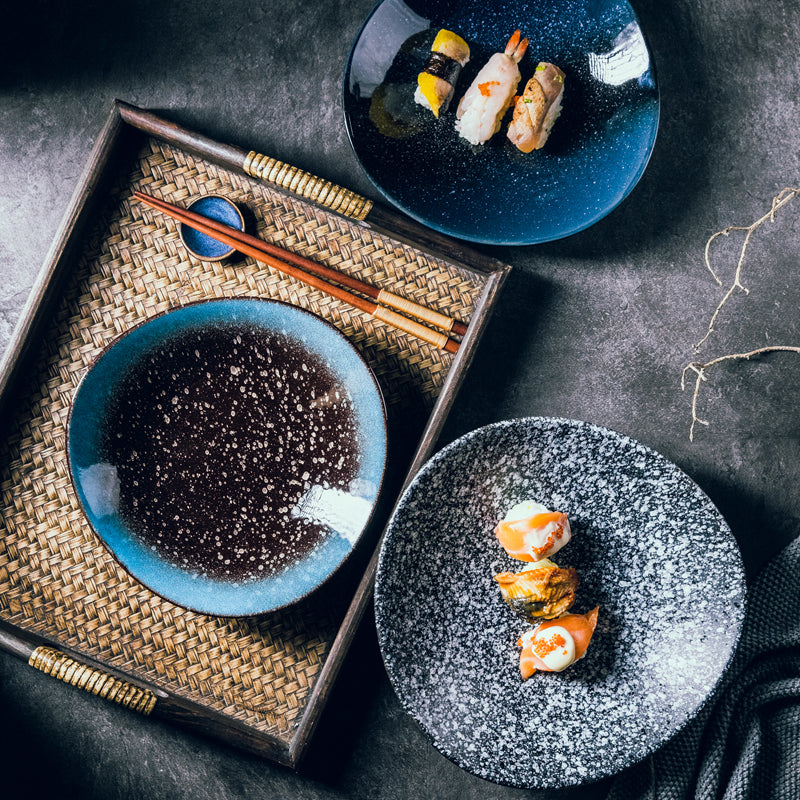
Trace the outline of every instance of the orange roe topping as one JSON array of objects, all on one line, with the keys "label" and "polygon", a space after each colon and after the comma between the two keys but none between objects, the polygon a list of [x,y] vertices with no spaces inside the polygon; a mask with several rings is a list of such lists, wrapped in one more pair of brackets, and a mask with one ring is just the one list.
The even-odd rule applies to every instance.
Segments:
[{"label": "orange roe topping", "polygon": [[498,81],[490,81],[483,83],[479,84],[478,88],[479,88],[481,95],[486,97],[490,96],[491,92],[489,87],[493,85],[500,85]]},{"label": "orange roe topping", "polygon": [[555,633],[548,638],[534,638],[532,642],[532,649],[538,657],[543,659],[558,648],[566,646],[566,641],[560,633]]}]

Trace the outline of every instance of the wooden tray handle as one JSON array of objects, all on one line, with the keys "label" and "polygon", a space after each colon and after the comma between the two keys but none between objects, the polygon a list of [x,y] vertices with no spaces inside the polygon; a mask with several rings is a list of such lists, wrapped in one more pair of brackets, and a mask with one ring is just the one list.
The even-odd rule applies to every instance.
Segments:
[{"label": "wooden tray handle", "polygon": [[153,113],[116,99],[115,104],[123,120],[152,135],[230,168],[242,170],[250,176],[273,184],[329,209],[362,222],[373,208],[373,202],[364,197],[283,162],[252,151],[248,152],[241,148],[217,142],[193,132],[175,123],[164,120]]},{"label": "wooden tray handle", "polygon": [[372,201],[358,194],[278,160],[250,151],[246,156],[243,166],[245,172],[251,176],[271,183],[336,212],[360,221],[364,219],[372,208]]},{"label": "wooden tray handle", "polygon": [[52,648],[41,646],[36,648],[30,656],[28,664],[42,672],[77,687],[148,716],[155,706],[157,698],[153,692],[126,682],[81,663]]}]

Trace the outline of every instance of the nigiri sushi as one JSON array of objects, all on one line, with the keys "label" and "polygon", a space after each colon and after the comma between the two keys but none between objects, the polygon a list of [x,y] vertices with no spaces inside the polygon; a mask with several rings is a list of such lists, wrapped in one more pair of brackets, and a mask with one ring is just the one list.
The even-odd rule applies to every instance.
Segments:
[{"label": "nigiri sushi", "polygon": [[507,132],[508,138],[523,152],[527,153],[543,147],[548,138],[553,125],[561,112],[565,74],[558,66],[545,62],[540,62],[537,66],[534,76],[529,80],[522,95],[517,97],[511,122]]},{"label": "nigiri sushi", "polygon": [[503,520],[499,522],[495,529],[495,533],[501,545],[511,557],[522,561],[533,562],[550,557],[571,540],[571,529],[567,515],[562,512],[554,512],[531,500],[518,504],[509,510]]},{"label": "nigiri sushi", "polygon": [[495,53],[479,72],[459,103],[457,111],[456,129],[462,137],[474,145],[479,145],[489,140],[499,129],[503,116],[509,107],[521,78],[518,65],[528,46],[528,38],[522,39],[520,31],[516,30],[511,36],[503,53]]},{"label": "nigiri sushi", "polygon": [[537,671],[556,672],[562,671],[585,655],[597,623],[599,607],[585,614],[568,614],[542,623],[522,636],[516,644],[521,648],[519,667],[522,679],[526,680]]},{"label": "nigiri sushi", "polygon": [[418,73],[417,86],[414,97],[417,103],[431,110],[435,117],[446,111],[452,98],[457,80],[464,65],[470,60],[470,48],[464,39],[452,31],[441,29],[434,39],[428,59],[422,72]]},{"label": "nigiri sushi", "polygon": [[579,584],[578,574],[574,568],[561,568],[548,559],[533,564],[525,570],[516,574],[508,571],[493,576],[499,585],[502,597],[513,611],[529,622],[556,617],[568,611],[575,601],[576,590]]}]

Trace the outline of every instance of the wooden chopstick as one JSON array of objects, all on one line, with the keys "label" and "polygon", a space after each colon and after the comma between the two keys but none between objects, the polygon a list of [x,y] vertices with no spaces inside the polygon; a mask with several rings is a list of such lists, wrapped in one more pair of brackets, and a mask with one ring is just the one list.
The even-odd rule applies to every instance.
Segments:
[{"label": "wooden chopstick", "polygon": [[135,196],[142,200],[146,197],[160,209],[166,212],[178,210],[188,217],[208,226],[221,233],[227,234],[297,267],[366,295],[378,303],[417,318],[425,323],[459,335],[464,335],[468,329],[465,324],[410,300],[383,289],[379,289],[353,276],[348,275],[266,241],[250,235],[216,220],[208,218],[187,209],[183,209],[168,202],[136,191]]},{"label": "wooden chopstick", "polygon": [[[355,288],[352,281],[380,295],[380,291],[358,280],[299,255],[219,222],[136,190],[133,196],[141,202],[211,237],[232,247],[242,254],[247,255],[311,286],[341,300],[386,323],[448,352],[457,353],[460,343],[441,332],[427,327],[371,300],[359,296],[321,277],[326,276]],[[407,303],[402,297],[398,300]],[[428,313],[436,314],[425,308]]]}]

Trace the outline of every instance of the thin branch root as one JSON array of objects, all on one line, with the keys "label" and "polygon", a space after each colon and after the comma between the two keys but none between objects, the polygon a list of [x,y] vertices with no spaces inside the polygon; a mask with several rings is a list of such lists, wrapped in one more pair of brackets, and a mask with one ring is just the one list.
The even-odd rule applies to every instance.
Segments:
[{"label": "thin branch root", "polygon": [[689,439],[693,441],[696,424],[709,425],[708,421],[699,417],[697,413],[697,406],[701,383],[707,380],[707,370],[716,365],[727,361],[742,360],[748,360],[756,356],[772,352],[792,352],[800,354],[800,346],[776,345],[758,348],[749,352],[729,354],[715,358],[705,363],[691,362],[684,367],[681,379],[681,389],[685,391],[687,372],[694,372],[696,376],[692,399],[692,420],[690,428]]},{"label": "thin branch root", "polygon": [[730,226],[713,234],[707,241],[704,253],[705,265],[718,285],[723,286],[722,281],[712,266],[710,255],[711,246],[721,236],[729,236],[732,232],[739,231],[745,232],[744,240],[741,246],[733,280],[723,297],[712,314],[705,334],[694,346],[694,351],[698,352],[714,331],[715,324],[724,306],[738,289],[746,294],[750,292],[742,282],[742,273],[745,259],[750,242],[756,230],[766,222],[774,222],[776,213],[784,206],[800,194],[800,187],[786,187],[772,199],[770,210],[749,226]]}]

